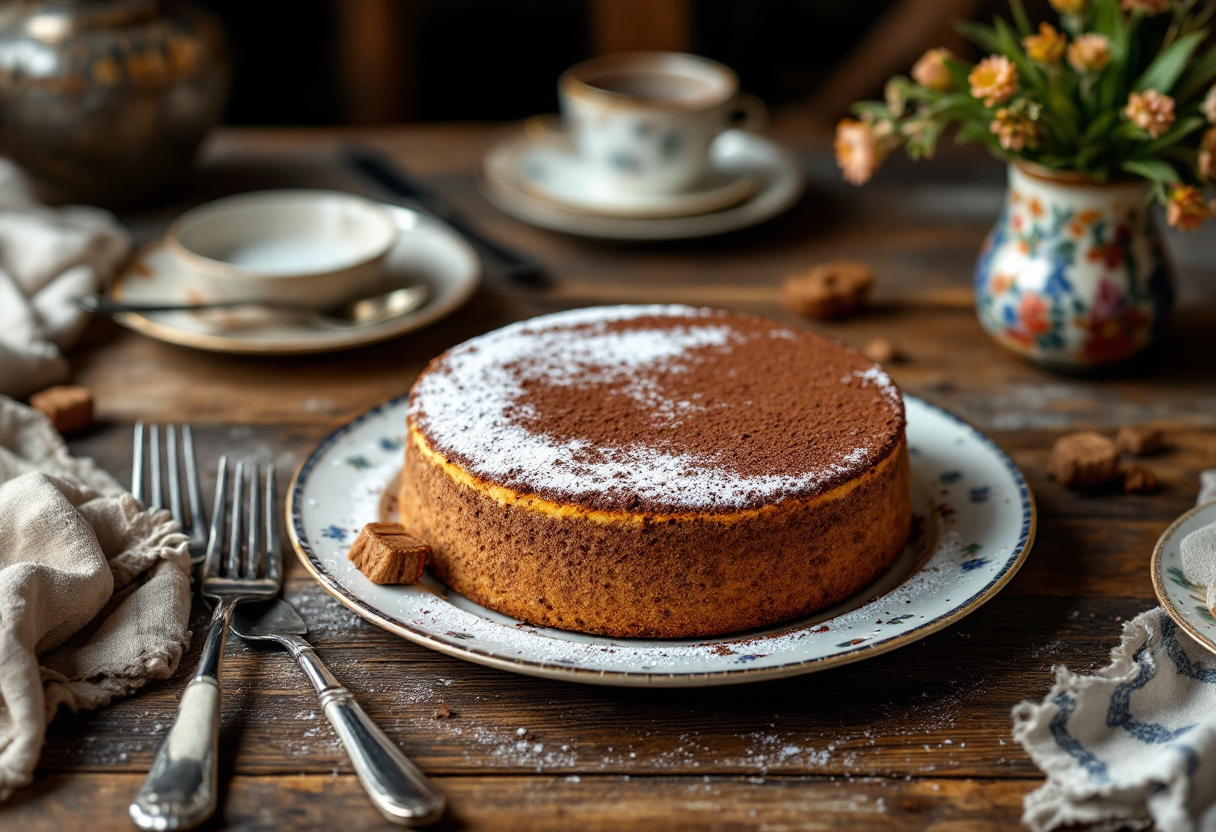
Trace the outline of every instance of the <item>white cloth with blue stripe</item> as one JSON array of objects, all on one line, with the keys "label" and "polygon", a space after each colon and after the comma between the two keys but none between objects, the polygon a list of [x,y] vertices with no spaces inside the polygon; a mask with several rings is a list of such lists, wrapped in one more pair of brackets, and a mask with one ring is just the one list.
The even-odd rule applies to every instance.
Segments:
[{"label": "white cloth with blue stripe", "polygon": [[[1023,822],[1036,831],[1074,824],[1091,824],[1097,829],[1144,828],[1154,823],[1160,832],[1216,832],[1216,657],[1175,625],[1162,608],[1154,608],[1125,623],[1122,642],[1112,650],[1110,665],[1087,677],[1057,666],[1055,684],[1042,703],[1023,702],[1013,710],[1013,735],[1047,776],[1047,783],[1025,797]],[[1216,498],[1216,471],[1205,472],[1199,503]]]}]

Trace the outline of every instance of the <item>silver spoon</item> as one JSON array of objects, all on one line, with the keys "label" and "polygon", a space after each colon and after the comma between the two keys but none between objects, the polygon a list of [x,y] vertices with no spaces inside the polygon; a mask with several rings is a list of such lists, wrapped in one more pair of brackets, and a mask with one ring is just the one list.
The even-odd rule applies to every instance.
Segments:
[{"label": "silver spoon", "polygon": [[327,329],[346,329],[373,325],[404,315],[417,309],[426,301],[428,295],[427,286],[416,285],[401,288],[379,295],[354,300],[326,309],[320,310],[296,304],[258,301],[233,301],[197,304],[169,303],[124,303],[100,294],[90,295],[77,299],[77,304],[84,310],[94,314],[147,313],[178,311],[195,311],[244,308],[301,313],[312,326]]}]

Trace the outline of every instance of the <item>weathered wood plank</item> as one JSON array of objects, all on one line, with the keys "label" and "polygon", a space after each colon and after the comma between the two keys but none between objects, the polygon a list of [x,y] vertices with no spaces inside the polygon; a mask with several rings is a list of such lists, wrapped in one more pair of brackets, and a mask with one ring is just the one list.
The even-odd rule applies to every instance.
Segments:
[{"label": "weathered wood plank", "polygon": [[[695,829],[821,832],[845,827],[860,830],[955,830],[981,827],[994,830],[1018,830],[1022,798],[1035,782],[941,779],[911,781],[865,778],[577,777],[437,777],[437,784],[449,798],[450,811],[435,829],[499,832],[540,832]],[[353,775],[313,776],[235,777],[224,785],[217,817],[208,827],[251,832],[326,828],[396,830],[376,814]],[[50,775],[19,794],[3,810],[5,823],[30,832],[130,830],[126,807],[142,779],[134,774],[92,774],[71,776]]]},{"label": "weathered wood plank", "polygon": [[[310,638],[330,666],[392,738],[429,773],[674,774],[1036,777],[1038,772],[1010,738],[1010,710],[1021,699],[1042,697],[1051,685],[1053,663],[1086,670],[1103,664],[1124,620],[1153,605],[1148,600],[1090,600],[999,597],[962,622],[924,640],[872,660],[798,678],[726,688],[646,691],[543,681],[476,666],[417,647],[371,625],[336,604],[308,579],[290,580],[287,592],[311,626]],[[285,653],[248,647],[235,639],[230,641],[221,743],[226,767],[243,774],[350,771],[344,755],[297,668]],[[183,668],[172,680],[97,712],[65,717],[53,723],[41,763],[47,771],[145,771],[170,722],[188,674]],[[441,702],[458,714],[449,720],[433,717]],[[182,665],[192,667],[198,645]]]}]

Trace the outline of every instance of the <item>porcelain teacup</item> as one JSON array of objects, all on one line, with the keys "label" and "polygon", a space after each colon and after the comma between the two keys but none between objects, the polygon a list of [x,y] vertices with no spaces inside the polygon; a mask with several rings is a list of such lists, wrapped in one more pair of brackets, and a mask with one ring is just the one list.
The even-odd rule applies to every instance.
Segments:
[{"label": "porcelain teacup", "polygon": [[564,124],[580,161],[607,187],[622,193],[656,195],[678,193],[704,177],[711,167],[710,147],[717,135],[733,126],[753,126],[763,119],[763,105],[752,97],[739,95],[737,76],[728,68],[709,59],[680,53],[641,52],[609,55],[588,60],[565,71],[558,84]]},{"label": "porcelain teacup", "polygon": [[391,212],[381,204],[352,194],[319,190],[277,190],[249,193],[220,199],[186,212],[173,223],[165,234],[165,245],[183,270],[198,302],[249,301],[290,302],[321,309],[377,292],[383,264],[399,233]]}]

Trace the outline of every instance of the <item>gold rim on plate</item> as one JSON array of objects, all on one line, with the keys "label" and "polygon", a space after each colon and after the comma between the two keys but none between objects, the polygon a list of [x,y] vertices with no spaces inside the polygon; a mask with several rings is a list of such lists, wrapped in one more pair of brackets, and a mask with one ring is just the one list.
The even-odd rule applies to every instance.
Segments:
[{"label": "gold rim on plate", "polygon": [[1174,605],[1170,599],[1161,574],[1161,559],[1165,546],[1176,534],[1179,527],[1189,519],[1200,512],[1216,506],[1216,499],[1195,506],[1174,520],[1160,536],[1154,548],[1150,563],[1150,572],[1155,594],[1159,602],[1173,621],[1191,636],[1197,643],[1216,654],[1216,643],[1196,629]]}]

